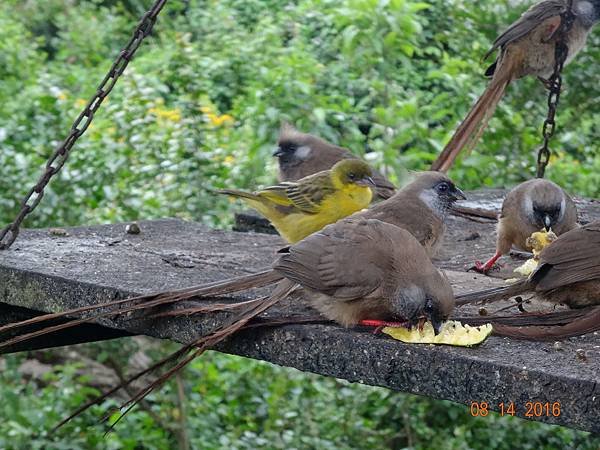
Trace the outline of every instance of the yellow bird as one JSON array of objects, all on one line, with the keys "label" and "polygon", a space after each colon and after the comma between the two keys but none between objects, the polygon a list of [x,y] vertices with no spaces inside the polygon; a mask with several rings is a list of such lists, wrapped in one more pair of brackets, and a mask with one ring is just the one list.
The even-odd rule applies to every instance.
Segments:
[{"label": "yellow bird", "polygon": [[372,169],[364,162],[357,159],[348,159],[337,162],[331,169],[322,171],[293,182],[284,182],[253,193],[229,189],[221,190],[217,192],[240,198],[267,218],[274,226],[283,238],[290,243],[295,243],[326,226],[367,207],[371,201],[375,184],[372,178]]}]

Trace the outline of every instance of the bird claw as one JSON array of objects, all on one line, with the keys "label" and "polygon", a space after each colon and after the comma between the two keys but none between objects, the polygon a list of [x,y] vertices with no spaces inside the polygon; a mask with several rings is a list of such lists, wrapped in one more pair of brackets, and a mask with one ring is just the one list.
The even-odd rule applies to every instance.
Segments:
[{"label": "bird claw", "polygon": [[484,264],[480,261],[475,261],[474,265],[468,268],[467,271],[474,271],[485,275],[486,274],[492,269],[490,268],[486,268],[485,264]]},{"label": "bird claw", "polygon": [[474,264],[474,265],[468,268],[467,271],[474,271],[481,274],[486,275],[491,271],[493,270],[497,270],[504,266],[502,264],[494,262],[492,265],[485,264],[478,260]]},{"label": "bird claw", "polygon": [[548,79],[538,76],[538,80],[542,83],[545,89],[550,91],[552,88],[553,87],[551,81]]}]

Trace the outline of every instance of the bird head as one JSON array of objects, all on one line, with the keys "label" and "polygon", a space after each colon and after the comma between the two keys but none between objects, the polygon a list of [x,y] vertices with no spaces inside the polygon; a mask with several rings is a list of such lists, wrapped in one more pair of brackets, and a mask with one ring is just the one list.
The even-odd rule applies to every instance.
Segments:
[{"label": "bird head", "polygon": [[281,129],[278,144],[272,155],[278,158],[280,163],[291,165],[299,164],[303,161],[309,158],[312,152],[311,140],[315,139],[313,136],[300,132],[290,124],[284,123]]},{"label": "bird head", "polygon": [[454,296],[451,286],[446,277],[438,272],[439,276],[435,276],[429,281],[430,285],[426,288],[419,288],[415,286],[401,291],[393,303],[395,307],[394,313],[397,317],[406,320],[411,327],[416,326],[422,327],[425,321],[429,321],[432,325],[435,335],[439,334],[443,322],[447,320],[454,308],[455,303]]},{"label": "bird head", "polygon": [[352,184],[364,187],[375,188],[375,183],[372,177],[373,175],[372,170],[366,162],[358,159],[346,159],[338,162],[331,168],[332,178],[343,185],[352,185]]},{"label": "bird head", "polygon": [[556,184],[548,180],[540,180],[529,182],[530,186],[524,197],[524,203],[525,213],[530,219],[535,228],[540,229],[544,228],[547,232],[562,221],[565,215],[566,205],[566,199],[564,191]]},{"label": "bird head", "polygon": [[573,11],[582,24],[587,27],[591,27],[599,21],[600,21],[600,0],[581,0],[573,2]]},{"label": "bird head", "polygon": [[552,227],[556,225],[559,221],[561,209],[560,206],[556,207],[540,206],[534,204],[533,210],[533,214],[536,225],[536,228],[540,229],[544,228],[546,231],[550,231]]},{"label": "bird head", "polygon": [[404,188],[411,191],[433,210],[442,216],[457,200],[466,199],[465,194],[444,174],[440,172],[429,171],[421,173],[409,185]]}]

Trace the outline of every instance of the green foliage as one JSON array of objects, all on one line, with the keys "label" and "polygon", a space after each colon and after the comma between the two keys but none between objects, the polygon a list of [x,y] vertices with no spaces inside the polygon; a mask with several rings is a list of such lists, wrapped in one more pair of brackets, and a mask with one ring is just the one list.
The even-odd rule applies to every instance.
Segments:
[{"label": "green foliage", "polygon": [[[253,187],[274,181],[274,163],[270,156],[280,124],[284,119],[365,156],[393,179],[399,179],[402,168],[426,169],[485,85],[481,58],[497,33],[522,12],[509,0],[470,2],[459,0],[173,0],[168,3],[153,32],[98,113],[86,135],[81,138],[61,174],[55,178],[27,226],[57,226],[176,216],[224,226],[230,218],[229,203],[208,191],[220,187]],[[195,448],[442,448],[447,449],[520,448],[597,448],[600,442],[583,433],[493,415],[484,419],[471,419],[465,407],[319,377],[243,359],[212,354],[194,363],[185,376],[189,399],[188,426]],[[19,200],[39,175],[44,163],[94,91],[149,2],[138,0],[4,0],[0,5],[0,216],[2,224],[16,214]],[[94,392],[72,364],[56,368],[41,384],[23,378],[16,369],[23,356],[10,356],[0,374],[0,448],[175,448],[175,437],[154,421],[175,422],[179,413],[170,387],[150,397],[155,417],[136,409],[115,433],[103,438],[104,427],[95,424],[110,404],[95,409],[53,435],[50,427]],[[545,111],[545,91],[537,81],[526,79],[512,85],[477,150],[454,167],[451,174],[463,188],[512,185],[531,176]],[[600,160],[598,153],[600,113],[596,66],[600,51],[597,32],[584,52],[565,71],[566,92],[560,103],[558,132],[552,144],[557,151],[548,175],[576,194],[599,196]],[[95,358],[107,357],[96,349]]]},{"label": "green foliage", "polygon": [[[189,0],[169,3],[150,38],[100,111],[90,131],[79,142],[68,165],[54,183],[30,225],[75,224],[180,215],[214,224],[226,224],[228,203],[208,191],[223,186],[254,187],[274,181],[274,163],[270,155],[282,119],[361,153],[397,180],[403,168],[426,169],[485,84],[481,57],[498,31],[521,13],[507,0],[488,2],[390,0],[214,1]],[[53,0],[42,2],[9,0],[0,4],[0,73],[1,152],[0,161],[0,218],[15,214],[18,198],[38,175],[45,159],[61,139],[130,34],[144,2]],[[452,175],[463,188],[512,184],[531,176],[545,108],[545,90],[535,79],[525,79],[511,86],[480,146],[453,169]],[[552,145],[557,151],[548,175],[579,195],[598,195],[598,89],[593,72],[598,36],[593,36],[587,50],[565,71],[566,91],[559,110],[559,131]]]},{"label": "green foliage", "polygon": [[[399,394],[385,389],[349,383],[260,362],[209,352],[193,363],[186,373],[187,422],[192,448],[228,449],[285,448],[354,449],[408,448],[422,450],[434,449],[505,450],[519,449],[544,450],[564,449],[595,450],[600,443],[600,439],[581,432],[492,414],[484,418],[472,418],[467,407],[412,395]],[[17,369],[24,356],[6,357],[6,367],[0,374],[0,449],[156,449],[177,448],[177,440],[163,425],[177,423],[180,411],[173,403],[173,388],[170,384],[150,397],[149,405],[154,413],[153,417],[139,408],[130,413],[114,432],[104,436],[107,426],[97,423],[114,401],[97,407],[55,432],[50,432],[53,426],[98,391],[87,387],[91,379],[78,374],[80,367],[73,364],[57,366],[39,382],[23,379]],[[103,348],[110,344],[115,351],[118,344],[102,343]],[[99,349],[86,349],[93,354]]]}]

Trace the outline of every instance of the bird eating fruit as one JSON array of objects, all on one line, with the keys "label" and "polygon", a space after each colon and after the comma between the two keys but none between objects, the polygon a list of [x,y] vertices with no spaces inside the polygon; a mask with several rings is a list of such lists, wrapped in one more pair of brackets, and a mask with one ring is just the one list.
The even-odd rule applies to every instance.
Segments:
[{"label": "bird eating fruit", "polygon": [[600,221],[595,221],[579,228],[573,229],[561,235],[553,242],[542,250],[539,256],[539,264],[536,270],[526,279],[507,286],[465,294],[457,297],[457,304],[461,305],[471,303],[483,302],[487,303],[527,293],[533,293],[550,302],[567,305],[571,308],[584,308],[590,306],[600,305]]},{"label": "bird eating fruit", "polygon": [[558,236],[577,227],[577,210],[575,204],[569,195],[561,188],[551,181],[542,179],[533,179],[520,184],[515,187],[509,192],[504,200],[498,222],[496,252],[485,264],[477,261],[472,269],[478,272],[486,274],[491,270],[499,258],[509,252],[512,246],[524,251],[532,250],[526,243],[532,235],[542,229],[551,230]]}]

